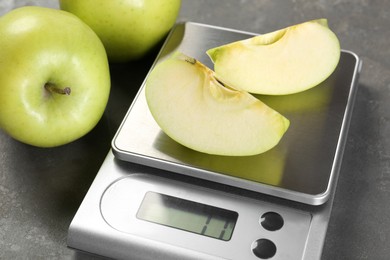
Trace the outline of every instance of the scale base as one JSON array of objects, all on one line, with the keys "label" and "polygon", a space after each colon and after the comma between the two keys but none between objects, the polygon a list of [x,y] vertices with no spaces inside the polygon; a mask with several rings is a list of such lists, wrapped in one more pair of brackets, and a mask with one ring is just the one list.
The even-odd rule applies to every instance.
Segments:
[{"label": "scale base", "polygon": [[[323,244],[329,219],[333,197],[325,204],[321,206],[310,206],[298,203],[293,203],[268,196],[230,187],[219,189],[218,184],[212,183],[186,176],[179,176],[174,180],[170,177],[171,173],[144,166],[117,160],[110,151],[72,222],[69,229],[67,245],[71,248],[105,257],[117,259],[175,259],[179,260],[194,259],[251,259],[255,260],[267,258],[259,258],[253,253],[255,242],[259,239],[270,241],[275,245],[276,251],[270,259],[274,260],[283,259],[320,259]],[[241,231],[245,235],[251,236],[243,246],[245,253],[230,245],[236,241],[222,241],[212,238],[207,241],[207,249],[228,252],[229,256],[221,256],[182,245],[167,244],[159,238],[153,239],[147,236],[153,236],[154,230],[158,235],[158,225],[141,236],[135,233],[130,225],[126,226],[126,221],[116,220],[120,214],[111,214],[116,206],[121,204],[111,204],[111,209],[105,207],[107,197],[114,184],[125,183],[130,177],[140,181],[147,180],[151,188],[164,186],[168,190],[165,186],[180,183],[180,192],[201,188],[204,195],[213,194],[216,198],[226,196],[241,203],[258,212],[254,214],[256,218],[255,230],[251,227],[246,227],[248,231]],[[267,212],[274,212],[283,217],[284,223],[280,230],[273,231],[267,230],[261,225],[261,216]],[[192,240],[197,237],[202,242],[203,236],[180,230],[176,230],[188,234],[184,239]],[[131,199],[124,194],[117,199],[129,201],[127,208],[131,208]],[[118,206],[116,210],[123,211],[123,207]],[[241,228],[237,226],[235,232],[239,233]],[[264,249],[263,253],[267,254],[269,249]],[[210,197],[209,201],[217,200]],[[188,184],[196,182],[196,185]],[[242,242],[241,238],[236,240]],[[217,187],[217,191],[212,189]]]}]

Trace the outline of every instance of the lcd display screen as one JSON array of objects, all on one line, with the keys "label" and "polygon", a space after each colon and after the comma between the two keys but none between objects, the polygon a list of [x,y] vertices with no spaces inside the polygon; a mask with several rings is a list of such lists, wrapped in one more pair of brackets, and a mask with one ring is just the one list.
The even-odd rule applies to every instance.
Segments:
[{"label": "lcd display screen", "polygon": [[137,213],[137,218],[162,225],[178,229],[221,240],[227,241],[231,239],[238,217],[238,213],[236,212],[188,200],[187,200],[154,192],[147,192]]}]

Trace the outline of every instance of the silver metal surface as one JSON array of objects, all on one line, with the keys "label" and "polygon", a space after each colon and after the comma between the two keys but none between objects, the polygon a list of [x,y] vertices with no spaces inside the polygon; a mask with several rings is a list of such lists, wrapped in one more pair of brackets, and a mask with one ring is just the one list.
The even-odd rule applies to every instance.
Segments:
[{"label": "silver metal surface", "polygon": [[[69,247],[99,255],[117,259],[228,259],[238,260],[245,259],[259,259],[252,253],[251,246],[258,239],[266,239],[273,242],[276,247],[276,253],[271,259],[318,259],[320,254],[330,210],[330,206],[317,208],[312,211],[307,208],[302,208],[269,202],[260,196],[256,199],[216,189],[189,184],[187,180],[169,180],[169,173],[164,171],[116,160],[110,151],[74,218],[69,229],[67,242]],[[222,207],[229,210],[236,211],[239,215],[232,237],[228,242],[187,232],[136,219],[135,214],[146,191],[154,191],[178,197],[213,206]],[[260,225],[262,215],[267,212],[275,212],[281,215],[284,221],[283,225],[279,230],[271,231],[267,230]],[[320,241],[307,241],[312,236]],[[306,256],[311,252],[316,257],[312,255]],[[325,217],[325,223],[322,222]]]},{"label": "silver metal surface", "polygon": [[[145,102],[143,85],[138,93],[112,143],[113,150],[110,151],[69,227],[67,246],[83,251],[118,259],[257,259],[251,249],[257,239],[264,238],[275,243],[276,253],[271,259],[320,259],[334,197],[342,155],[356,91],[357,77],[361,64],[358,58],[351,52],[343,51],[339,65],[334,74],[322,84],[304,93],[275,98],[263,96],[259,98],[289,118],[291,122],[291,128],[278,146],[265,154],[251,157],[224,157],[201,154],[181,146],[170,139],[161,131],[151,116]],[[138,220],[134,218],[134,213],[146,191],[155,191],[240,212],[231,240],[227,242]],[[157,63],[176,50],[180,50],[212,67],[203,51],[214,46],[248,37],[248,33],[190,23],[177,25],[170,35],[159,56]],[[271,211],[280,214],[286,223],[279,231],[265,231],[259,223],[262,213]]]},{"label": "silver metal surface", "polygon": [[[311,221],[311,214],[272,204],[213,190],[179,182],[146,174],[138,173],[117,180],[110,184],[101,198],[101,212],[103,217],[110,226],[119,231],[132,235],[136,238],[141,237],[149,240],[153,240],[213,256],[217,256],[223,259],[259,259],[252,253],[251,246],[257,239],[267,239],[276,245],[277,250],[272,259],[302,259],[307,236]],[[229,241],[225,241],[196,234],[139,219],[135,216],[145,195],[149,191],[155,192],[199,203],[237,212],[239,216],[232,237]],[[282,216],[284,223],[280,230],[270,231],[260,225],[261,216],[268,212],[274,212]]]},{"label": "silver metal surface", "polygon": [[[360,69],[360,61],[356,55],[348,51],[342,51],[340,62],[336,70],[326,81],[312,89],[298,94],[272,97],[257,95],[258,98],[290,119],[290,128],[277,146],[268,152],[256,156],[238,157],[217,156],[200,153],[179,145],[163,133],[152,117],[146,103],[143,85],[127,114],[112,143],[114,155],[119,159],[145,165],[228,185],[313,205],[320,205],[327,201],[338,174],[357,87],[357,76]],[[249,33],[194,23],[184,23],[176,26],[168,38],[155,64],[161,61],[174,52],[179,50],[213,68],[210,60],[205,53],[207,49],[234,41],[250,37]]]}]

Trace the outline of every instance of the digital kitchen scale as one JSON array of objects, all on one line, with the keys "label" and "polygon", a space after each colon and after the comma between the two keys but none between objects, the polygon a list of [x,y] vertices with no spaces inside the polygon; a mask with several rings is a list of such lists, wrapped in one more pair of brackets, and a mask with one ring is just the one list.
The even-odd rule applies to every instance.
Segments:
[{"label": "digital kitchen scale", "polygon": [[[68,247],[116,259],[304,259],[320,259],[332,205],[353,106],[357,90],[357,81],[361,66],[359,58],[352,52],[343,50],[339,64],[334,73],[325,81],[314,88],[301,93],[283,96],[255,96],[290,120],[290,127],[278,145],[270,151],[256,156],[236,157],[210,155],[197,152],[182,146],[166,136],[158,126],[151,115],[145,100],[143,84],[140,89],[113,140],[111,149],[74,218],[69,228]],[[250,33],[207,25],[187,22],[176,25],[168,37],[153,66],[175,52],[180,51],[197,59],[212,69],[212,63],[205,53],[208,49],[227,43],[251,37]]]}]

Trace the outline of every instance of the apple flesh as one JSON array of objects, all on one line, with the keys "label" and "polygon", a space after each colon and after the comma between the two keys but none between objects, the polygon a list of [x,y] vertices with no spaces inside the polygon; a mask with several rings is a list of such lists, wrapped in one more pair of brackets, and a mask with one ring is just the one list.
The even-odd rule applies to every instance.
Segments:
[{"label": "apple flesh", "polygon": [[60,0],[60,8],[74,14],[80,18],[94,30],[103,42],[111,62],[123,62],[140,58],[150,51],[168,32],[174,24],[179,13],[181,0],[84,0]]},{"label": "apple flesh", "polygon": [[208,50],[207,53],[214,63],[214,68],[217,78],[222,80],[226,83],[240,88],[251,93],[273,95],[282,95],[300,92],[316,86],[330,76],[335,69],[340,59],[340,45],[337,37],[329,28],[326,19],[318,19],[285,28],[277,31],[224,45]]},{"label": "apple flesh", "polygon": [[107,56],[103,45],[98,37],[89,27],[73,14],[59,10],[47,8],[30,6],[16,9],[0,18],[0,128],[19,141],[32,145],[42,147],[50,147],[62,145],[73,141],[88,133],[97,123],[103,114],[108,100],[110,89],[110,77]]},{"label": "apple flesh", "polygon": [[280,140],[289,126],[289,121],[284,117],[245,91],[237,90],[229,86],[225,86],[215,78],[214,72],[198,61],[181,53],[177,53],[168,59],[156,65],[148,77],[145,88],[146,100],[151,113],[157,123],[168,136],[183,145],[197,151],[210,154],[234,156],[245,156],[258,154],[267,151],[276,145]]}]

